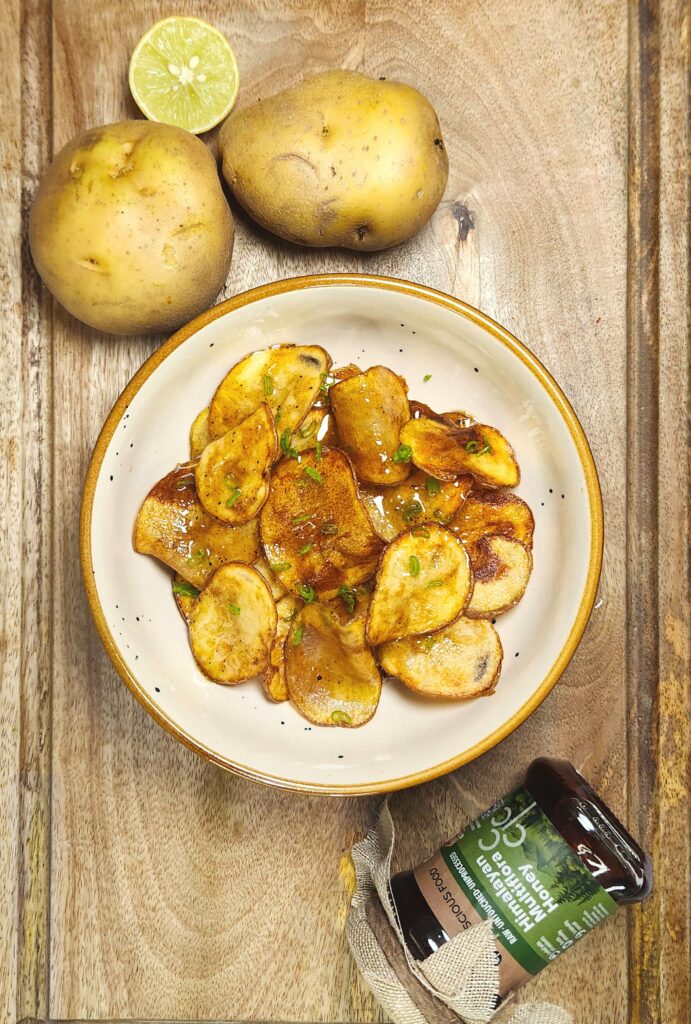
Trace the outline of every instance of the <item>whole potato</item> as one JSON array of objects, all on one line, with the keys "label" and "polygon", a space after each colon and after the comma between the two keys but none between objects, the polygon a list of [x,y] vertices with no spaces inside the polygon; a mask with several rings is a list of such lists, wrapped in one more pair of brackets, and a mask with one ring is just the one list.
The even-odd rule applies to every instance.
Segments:
[{"label": "whole potato", "polygon": [[219,140],[223,161],[223,173],[239,203],[263,226],[290,241],[313,246],[340,246],[357,250],[377,250],[396,245],[414,235],[429,219],[442,197],[448,176],[448,161],[436,112],[416,89],[398,82],[374,80],[354,71],[336,70],[310,77],[297,86],[231,115],[223,125]]},{"label": "whole potato", "polygon": [[180,325],[209,306],[225,283],[232,253],[233,222],[210,150],[193,135],[172,126],[140,120],[117,123],[92,129],[72,140],[61,150],[41,180],[30,216],[29,233],[32,256],[42,279],[59,302],[78,319],[105,332],[121,334],[167,330]]}]

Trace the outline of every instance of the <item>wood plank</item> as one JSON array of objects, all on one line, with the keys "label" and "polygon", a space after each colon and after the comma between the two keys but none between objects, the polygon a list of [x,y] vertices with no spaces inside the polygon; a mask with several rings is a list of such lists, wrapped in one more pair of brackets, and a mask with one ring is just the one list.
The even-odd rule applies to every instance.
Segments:
[{"label": "wood plank", "polygon": [[18,784],[21,684],[22,558],[23,535],[22,500],[22,469],[23,439],[21,428],[22,345],[17,342],[21,335],[21,276],[12,270],[21,265],[21,124],[17,116],[21,94],[20,38],[20,2],[6,4],[0,24],[0,84],[4,101],[0,109],[0,123],[3,141],[3,160],[0,166],[0,206],[4,227],[0,237],[0,264],[2,268],[2,288],[0,292],[0,365],[3,371],[3,386],[0,396],[0,557],[7,573],[0,611],[0,819],[4,824],[0,856],[0,1020],[8,1024],[15,1019],[17,992],[18,923],[16,913],[19,883],[18,878],[19,796]]}]

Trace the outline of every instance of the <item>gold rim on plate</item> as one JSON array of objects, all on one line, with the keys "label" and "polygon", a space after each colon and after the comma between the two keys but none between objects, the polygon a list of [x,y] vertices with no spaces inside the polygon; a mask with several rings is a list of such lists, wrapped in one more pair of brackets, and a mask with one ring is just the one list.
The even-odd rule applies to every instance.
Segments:
[{"label": "gold rim on plate", "polygon": [[[545,699],[571,660],[590,616],[599,583],[603,545],[603,514],[601,493],[595,463],[583,429],[571,405],[555,380],[530,350],[494,320],[458,299],[426,286],[384,276],[342,273],[303,276],[263,285],[237,295],[206,311],[178,330],[146,360],[120,395],[107,418],[96,443],[85,479],[80,519],[80,546],[82,573],[89,604],[100,638],[117,672],[139,702],[164,729],[190,749],[211,762],[248,779],[271,786],[304,793],[338,795],[363,795],[394,791],[435,779],[471,761],[491,749],[516,729]],[[227,313],[259,300],[288,292],[323,286],[360,286],[384,289],[417,297],[444,307],[483,327],[514,354],[532,372],[557,408],[577,449],[586,482],[589,503],[591,535],[588,572],[576,619],[560,653],[545,677],[532,695],[510,719],[483,740],[454,757],[420,772],[378,782],[346,785],[302,782],[271,775],[238,763],[197,741],[159,707],[129,669],[110,631],[98,596],[93,567],[91,541],[91,524],[95,489],[107,447],[126,409],[147,379],[170,354],[204,326]]]}]

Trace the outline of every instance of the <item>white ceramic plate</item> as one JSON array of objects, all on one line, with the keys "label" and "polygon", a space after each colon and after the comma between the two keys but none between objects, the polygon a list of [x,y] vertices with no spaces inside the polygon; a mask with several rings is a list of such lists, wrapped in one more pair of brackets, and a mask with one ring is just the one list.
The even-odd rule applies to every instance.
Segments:
[{"label": "white ceramic plate", "polygon": [[[520,724],[545,697],[570,660],[590,614],[599,576],[602,541],[601,499],[595,467],[581,427],[558,386],[530,352],[495,322],[449,296],[407,282],[357,275],[335,275],[283,281],[244,293],[205,313],[168,340],[140,369],[112,409],[97,443],[87,477],[82,512],[82,562],[87,593],[99,632],[116,669],[140,702],[172,734],[209,760],[259,781],[299,790],[333,793],[367,793],[392,790],[434,778],[487,751]],[[231,365],[255,348],[288,342],[324,345],[337,365],[354,361],[363,368],[382,363],[405,375],[411,395],[439,410],[464,409],[503,432],[515,449],[523,476],[518,492],[535,514],[534,571],[523,601],[496,623],[506,655],[495,695],[466,702],[433,702],[413,695],[396,681],[386,681],[374,720],[357,730],[311,727],[290,704],[272,704],[264,697],[259,680],[229,688],[209,682],[197,669],[189,648],[185,627],[172,598],[169,570],[132,550],[132,528],[139,505],[155,481],[188,456],[188,427]]]}]

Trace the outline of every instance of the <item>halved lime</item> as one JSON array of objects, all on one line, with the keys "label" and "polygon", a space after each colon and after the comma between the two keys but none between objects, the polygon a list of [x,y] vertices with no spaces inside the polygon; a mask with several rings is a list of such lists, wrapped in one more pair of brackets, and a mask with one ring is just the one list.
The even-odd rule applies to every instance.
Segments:
[{"label": "halved lime", "polygon": [[176,126],[195,134],[209,130],[225,118],[234,105],[239,85],[239,73],[234,53],[224,36],[214,27],[198,18],[173,16],[162,20],[153,25],[139,41],[132,55],[129,70],[129,84],[135,102],[148,119]]}]

